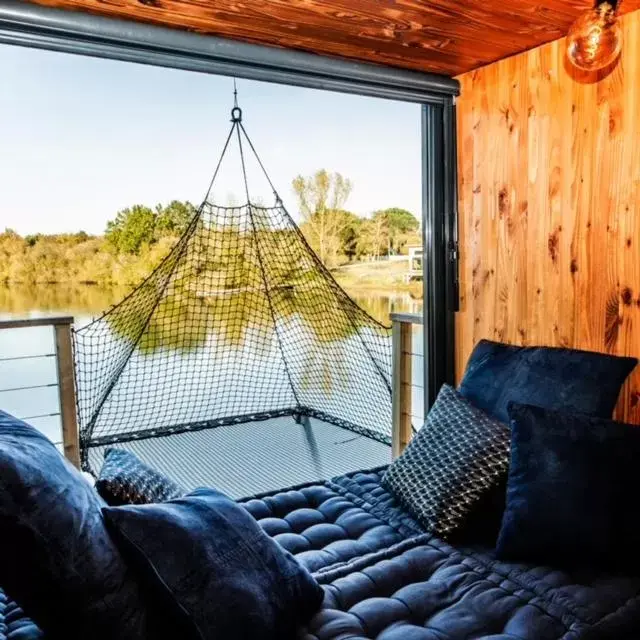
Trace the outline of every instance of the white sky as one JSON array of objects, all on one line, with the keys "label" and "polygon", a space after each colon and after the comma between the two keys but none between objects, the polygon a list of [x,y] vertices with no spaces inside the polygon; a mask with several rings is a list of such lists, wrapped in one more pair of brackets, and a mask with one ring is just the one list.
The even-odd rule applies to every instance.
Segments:
[{"label": "white sky", "polygon": [[[228,131],[232,92],[232,79],[214,76],[0,45],[0,230],[11,227],[20,233],[78,231],[101,233],[120,208],[137,204],[153,205],[175,199],[189,199],[197,205],[204,195]],[[290,181],[298,174],[308,175],[321,168],[341,173],[353,181],[354,189],[346,208],[365,216],[375,209],[398,206],[420,214],[420,113],[417,105],[240,80],[238,85],[245,126],[286,205],[296,215]],[[220,204],[226,204],[231,193],[244,200],[237,164],[227,163],[214,191]],[[253,182],[252,195],[260,195],[270,202],[264,182]]]}]

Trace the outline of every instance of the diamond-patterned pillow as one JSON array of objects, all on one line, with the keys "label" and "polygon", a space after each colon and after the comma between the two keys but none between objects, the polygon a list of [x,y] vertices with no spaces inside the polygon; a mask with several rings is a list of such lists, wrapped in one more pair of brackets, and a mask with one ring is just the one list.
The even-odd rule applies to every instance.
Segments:
[{"label": "diamond-patterned pillow", "polygon": [[104,454],[104,463],[95,487],[100,496],[111,506],[119,506],[129,504],[145,504],[162,502],[183,496],[186,492],[183,488],[159,472],[151,468],[130,452],[121,449],[107,448]]},{"label": "diamond-patterned pillow", "polygon": [[497,485],[508,469],[510,450],[510,430],[508,426],[490,417],[472,405],[450,386],[443,385],[422,429],[418,432],[401,456],[390,465],[381,481],[419,521],[430,531],[445,538],[462,525],[475,503],[487,492]]}]

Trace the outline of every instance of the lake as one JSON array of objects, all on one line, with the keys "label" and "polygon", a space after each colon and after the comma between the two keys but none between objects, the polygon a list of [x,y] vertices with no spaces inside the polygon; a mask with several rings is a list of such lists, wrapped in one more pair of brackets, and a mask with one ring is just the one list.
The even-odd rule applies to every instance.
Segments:
[{"label": "lake", "polygon": [[[0,319],[42,316],[47,315],[70,315],[76,318],[76,326],[81,326],[118,302],[131,290],[127,287],[105,287],[94,285],[57,284],[43,285],[0,285]],[[359,305],[380,322],[388,325],[391,312],[407,312],[418,313],[422,311],[422,300],[416,298],[409,293],[401,291],[395,292],[384,291],[380,292],[370,289],[353,288],[347,288],[347,292]]]},{"label": "lake", "polygon": [[[238,407],[238,411],[255,411],[268,400],[284,403],[288,392],[283,380],[287,372],[281,370],[281,360],[271,347],[266,346],[259,327],[243,325],[240,342],[220,339],[221,330],[219,324],[217,330],[207,334],[206,341],[185,349],[166,343],[136,354],[131,361],[132,377],[116,389],[102,421],[112,430],[119,419],[138,422],[141,430],[146,422],[170,424],[187,406],[190,420],[198,420],[197,406],[201,412],[213,411],[215,415],[229,415],[229,407]],[[358,392],[356,381],[375,378],[375,371],[363,353],[362,343],[370,339],[372,344],[381,339],[374,331],[363,339],[348,332],[339,340],[328,340],[320,327],[301,319],[283,319],[283,330],[305,338],[296,346],[290,338],[287,343],[300,387],[307,398],[309,406],[353,407],[353,423],[361,423],[372,398]],[[52,352],[52,332],[50,328],[0,331],[0,408],[29,421],[48,435],[55,443],[60,441],[60,422],[57,413],[57,390],[51,381],[56,379],[54,358],[30,358]],[[58,315],[74,316],[76,328],[83,326],[120,301],[130,290],[126,288],[73,285],[38,285],[34,286],[0,286],[0,319]],[[388,325],[390,313],[396,311],[421,312],[422,303],[405,292],[380,292],[352,288],[346,292],[365,310],[378,321]],[[91,363],[112,362],[116,359],[123,340],[119,327],[111,326],[101,340],[95,341],[86,361]],[[156,380],[148,380],[149,371],[180,387],[180,401],[163,407],[159,416],[152,394]],[[223,405],[214,405],[210,396],[224,397]],[[314,355],[301,360],[302,345]],[[243,406],[248,395],[252,395],[255,406]],[[153,339],[162,341],[162,326]],[[211,339],[222,344],[211,351]],[[386,415],[380,415],[380,423],[387,421]],[[210,389],[217,389],[219,394],[211,394]],[[37,389],[21,389],[33,386]]]}]

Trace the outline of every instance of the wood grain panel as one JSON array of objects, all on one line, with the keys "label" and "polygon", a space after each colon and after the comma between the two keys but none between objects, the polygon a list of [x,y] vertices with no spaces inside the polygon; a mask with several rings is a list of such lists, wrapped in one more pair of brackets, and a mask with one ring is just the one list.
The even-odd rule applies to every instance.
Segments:
[{"label": "wood grain panel", "polygon": [[[514,0],[510,2],[493,0],[333,0],[31,0],[41,4],[179,28],[251,42],[302,50],[406,68],[452,75],[461,73],[564,36],[572,21],[592,3],[587,0]],[[640,8],[640,0],[623,0],[622,12]]]},{"label": "wood grain panel", "polygon": [[[563,39],[461,76],[462,95],[458,103],[459,172],[461,261],[461,310],[457,318],[457,371],[460,376],[473,345],[481,338],[499,339],[515,344],[565,346],[640,357],[640,11],[624,17],[624,49],[619,63],[607,77],[599,81],[575,74],[565,63]],[[625,387],[617,412],[617,417],[640,424],[640,366]]]}]

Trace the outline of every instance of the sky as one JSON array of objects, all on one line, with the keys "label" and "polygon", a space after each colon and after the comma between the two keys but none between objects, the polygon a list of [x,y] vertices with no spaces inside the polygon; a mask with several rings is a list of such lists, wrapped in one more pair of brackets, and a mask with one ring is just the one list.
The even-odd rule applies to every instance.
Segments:
[{"label": "sky", "polygon": [[[22,234],[72,232],[102,233],[118,210],[136,204],[154,205],[177,199],[201,203],[229,131],[234,81],[225,77],[0,45],[0,231],[8,227]],[[310,175],[321,168],[342,173],[353,182],[353,190],[345,208],[362,216],[393,205],[420,214],[420,109],[419,105],[238,79],[237,85],[245,126],[286,207],[297,218],[297,206],[290,183],[297,174]],[[225,161],[212,192],[220,205],[245,202],[236,147]],[[253,163],[249,172],[252,197],[271,204],[270,191]]]}]

